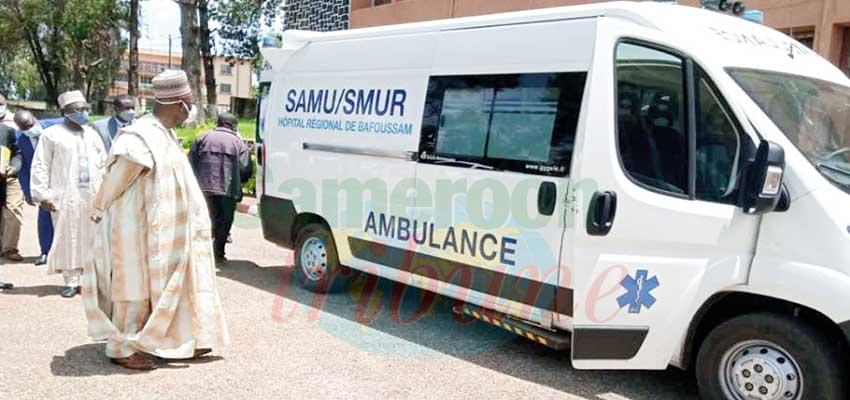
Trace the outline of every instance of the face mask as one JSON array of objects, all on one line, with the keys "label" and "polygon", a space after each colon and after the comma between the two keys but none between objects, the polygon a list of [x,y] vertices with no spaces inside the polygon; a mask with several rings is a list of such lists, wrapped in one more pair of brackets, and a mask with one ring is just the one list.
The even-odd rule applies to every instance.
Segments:
[{"label": "face mask", "polygon": [[89,118],[88,112],[76,112],[72,113],[66,114],[66,118],[70,121],[78,125],[82,126],[88,124]]},{"label": "face mask", "polygon": [[7,110],[7,106],[4,104],[5,105],[0,105],[0,117],[5,116]]},{"label": "face mask", "polygon": [[181,100],[167,102],[159,100],[156,100],[157,104],[170,105],[179,103],[187,114],[187,117],[181,123],[184,125],[191,123],[195,121],[197,117],[198,111],[195,104],[191,104],[191,107],[187,106],[185,102]]},{"label": "face mask", "polygon": [[116,115],[117,119],[118,119],[123,122],[128,124],[132,122],[135,118],[136,114],[135,110],[131,109],[127,109],[120,112]]},{"label": "face mask", "polygon": [[185,124],[193,122],[196,120],[198,112],[197,108],[195,104],[190,105],[192,107],[187,109],[185,103],[181,103],[186,110],[188,114],[187,118],[183,121],[183,124]]},{"label": "face mask", "polygon": [[25,135],[30,138],[34,139],[38,139],[41,135],[42,131],[42,127],[36,124],[36,125],[25,131],[23,131],[24,135]]}]

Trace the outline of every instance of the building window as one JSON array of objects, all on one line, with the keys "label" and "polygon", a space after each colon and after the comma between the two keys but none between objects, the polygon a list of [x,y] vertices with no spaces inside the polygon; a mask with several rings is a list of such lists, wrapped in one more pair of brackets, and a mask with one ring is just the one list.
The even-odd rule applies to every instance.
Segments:
[{"label": "building window", "polygon": [[222,94],[231,94],[231,89],[232,91],[231,84],[220,84],[219,92]]},{"label": "building window", "polygon": [[372,0],[372,6],[378,6],[382,5],[389,4],[393,1],[391,0]]},{"label": "building window", "polygon": [[223,63],[225,64],[221,64],[221,74],[224,75],[228,76],[232,75],[232,70],[233,66],[232,65],[228,63]]},{"label": "building window", "polygon": [[802,44],[810,49],[814,49],[815,31],[814,27],[796,27],[794,28],[778,29],[782,32],[798,41]]}]

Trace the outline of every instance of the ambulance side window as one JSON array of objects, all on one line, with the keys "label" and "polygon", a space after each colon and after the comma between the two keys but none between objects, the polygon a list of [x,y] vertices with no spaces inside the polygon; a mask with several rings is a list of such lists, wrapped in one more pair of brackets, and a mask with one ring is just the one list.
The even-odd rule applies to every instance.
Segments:
[{"label": "ambulance side window", "polygon": [[567,176],[569,170],[586,76],[586,72],[432,77],[429,82],[428,96],[426,100],[420,149],[420,162],[462,167],[478,167],[554,176]]},{"label": "ambulance side window", "polygon": [[[617,137],[620,156],[626,173],[635,181],[647,187],[679,197],[731,204],[736,204],[738,174],[741,170],[742,136],[739,128],[719,93],[704,71],[697,65],[669,52],[647,46],[626,42],[618,45],[616,56],[617,86]],[[688,112],[686,68],[693,68],[694,115]],[[689,151],[690,133],[694,134],[695,154]],[[690,117],[694,122],[694,131],[689,133],[688,123]],[[689,171],[688,161],[694,159],[694,171]],[[688,186],[692,178],[694,185],[692,189]]]},{"label": "ambulance side window", "polygon": [[443,100],[443,107],[438,130],[437,143],[437,153],[446,156],[472,157],[479,158],[484,156],[488,128],[494,93],[493,88],[467,88],[460,87],[446,89]]},{"label": "ambulance side window", "polygon": [[616,57],[618,110],[617,128],[619,151],[624,168],[633,179],[642,184],[662,191],[682,196],[688,194],[688,138],[686,124],[684,73],[684,59],[669,53],[648,47],[624,42],[618,46]]}]

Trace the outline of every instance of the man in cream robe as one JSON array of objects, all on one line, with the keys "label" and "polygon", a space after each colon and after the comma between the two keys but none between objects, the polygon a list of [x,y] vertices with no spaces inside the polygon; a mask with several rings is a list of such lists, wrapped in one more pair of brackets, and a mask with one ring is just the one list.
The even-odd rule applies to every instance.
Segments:
[{"label": "man in cream robe", "polygon": [[205,201],[187,158],[179,144],[172,128],[187,118],[194,101],[184,73],[180,71],[165,71],[153,80],[157,103],[153,113],[120,130],[112,145],[103,182],[94,203],[93,221],[100,223],[102,231],[95,242],[93,256],[83,276],[83,298],[91,336],[97,340],[107,339],[106,354],[114,363],[132,369],[156,369],[156,361],[151,355],[166,359],[183,359],[201,356],[227,343],[229,338],[216,286],[210,222]]},{"label": "man in cream robe", "polygon": [[33,201],[39,203],[40,207],[50,212],[54,223],[55,235],[48,263],[48,274],[62,273],[66,286],[62,293],[62,297],[72,297],[80,292],[80,279],[85,263],[85,258],[90,252],[96,226],[90,221],[91,205],[101,181],[106,153],[99,135],[88,124],[88,106],[81,92],[74,91],[61,94],[59,101],[65,119],[64,123],[54,125],[44,130],[34,154],[31,167],[30,186]]}]

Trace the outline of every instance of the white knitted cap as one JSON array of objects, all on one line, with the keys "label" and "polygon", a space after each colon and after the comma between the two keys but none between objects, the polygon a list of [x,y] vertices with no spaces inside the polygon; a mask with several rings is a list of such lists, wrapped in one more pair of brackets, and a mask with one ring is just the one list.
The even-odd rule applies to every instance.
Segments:
[{"label": "white knitted cap", "polygon": [[83,94],[78,90],[73,90],[75,91],[70,91],[60,94],[58,98],[58,102],[60,109],[64,109],[68,105],[79,102],[87,103]]}]

